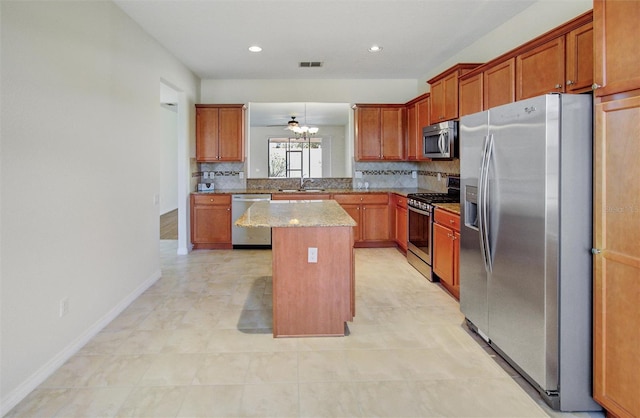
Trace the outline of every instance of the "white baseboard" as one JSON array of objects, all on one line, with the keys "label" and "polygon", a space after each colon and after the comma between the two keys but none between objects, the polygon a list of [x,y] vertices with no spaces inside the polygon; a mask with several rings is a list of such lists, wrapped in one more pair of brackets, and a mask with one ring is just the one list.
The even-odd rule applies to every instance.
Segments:
[{"label": "white baseboard", "polygon": [[41,367],[33,374],[16,388],[10,392],[0,400],[0,417],[6,414],[50,376],[69,359],[75,354],[90,340],[97,334],[145,291],[161,277],[161,271],[157,270],[130,294],[122,300],[101,318],[67,346]]}]

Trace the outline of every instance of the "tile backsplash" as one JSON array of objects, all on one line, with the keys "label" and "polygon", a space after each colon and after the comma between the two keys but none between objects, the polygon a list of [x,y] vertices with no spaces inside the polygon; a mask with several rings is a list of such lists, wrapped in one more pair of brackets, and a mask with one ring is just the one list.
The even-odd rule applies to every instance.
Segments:
[{"label": "tile backsplash", "polygon": [[[370,189],[381,188],[419,188],[442,192],[446,192],[446,178],[451,175],[459,176],[460,170],[459,159],[449,161],[405,162],[353,162],[352,178],[327,178],[305,179],[305,187],[338,188],[365,188],[366,183]],[[235,189],[255,189],[296,188],[300,186],[299,179],[245,179],[245,164],[241,163],[197,163],[197,171],[192,172],[192,177],[197,178],[196,183],[213,183],[216,190]],[[206,172],[207,178],[203,177]]]}]

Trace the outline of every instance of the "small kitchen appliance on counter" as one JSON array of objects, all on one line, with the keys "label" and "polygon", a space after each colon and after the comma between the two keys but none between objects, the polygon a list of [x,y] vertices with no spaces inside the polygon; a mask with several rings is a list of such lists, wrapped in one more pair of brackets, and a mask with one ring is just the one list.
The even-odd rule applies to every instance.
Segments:
[{"label": "small kitchen appliance on counter", "polygon": [[434,210],[433,203],[460,203],[460,178],[451,176],[447,178],[448,193],[416,193],[407,195],[408,217],[408,242],[407,261],[430,281],[435,281],[432,272],[433,212]]}]

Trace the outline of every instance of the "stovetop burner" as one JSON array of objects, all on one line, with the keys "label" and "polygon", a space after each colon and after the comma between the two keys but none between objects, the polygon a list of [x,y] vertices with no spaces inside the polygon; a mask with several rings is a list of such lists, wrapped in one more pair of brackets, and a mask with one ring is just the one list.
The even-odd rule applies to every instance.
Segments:
[{"label": "stovetop burner", "polygon": [[447,183],[448,187],[448,193],[416,193],[408,194],[408,205],[417,208],[424,210],[431,210],[430,205],[434,203],[455,203],[459,202],[460,198],[459,177],[448,177]]}]

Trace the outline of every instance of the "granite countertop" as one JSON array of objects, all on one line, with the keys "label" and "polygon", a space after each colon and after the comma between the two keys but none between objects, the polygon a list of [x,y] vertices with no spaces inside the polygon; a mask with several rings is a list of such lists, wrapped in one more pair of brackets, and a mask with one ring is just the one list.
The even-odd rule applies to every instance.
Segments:
[{"label": "granite countertop", "polygon": [[281,194],[308,193],[311,200],[314,193],[327,194],[334,194],[351,193],[355,194],[368,193],[395,193],[407,197],[408,194],[413,193],[424,193],[433,192],[433,190],[418,188],[371,188],[367,189],[324,189],[318,192],[305,192],[301,191],[297,192],[284,192],[277,189],[218,189],[213,191],[203,192],[192,192],[192,194]]},{"label": "granite countertop", "polygon": [[262,201],[254,203],[234,224],[241,227],[325,227],[348,226],[356,226],[356,223],[335,200],[282,200],[280,201]]},{"label": "granite countertop", "polygon": [[433,205],[438,208],[440,208],[456,214],[460,215],[460,203],[434,203]]}]

